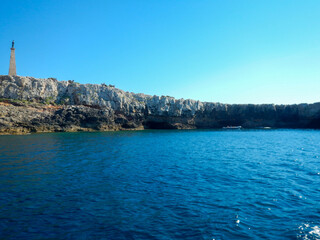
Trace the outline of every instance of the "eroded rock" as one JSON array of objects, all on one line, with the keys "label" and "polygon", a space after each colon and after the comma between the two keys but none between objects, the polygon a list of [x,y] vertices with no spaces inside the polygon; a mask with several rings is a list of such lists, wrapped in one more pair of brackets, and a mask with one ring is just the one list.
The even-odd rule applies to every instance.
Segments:
[{"label": "eroded rock", "polygon": [[0,111],[0,133],[16,133],[66,131],[91,131],[152,128],[179,129],[208,128],[219,128],[230,125],[240,125],[246,128],[266,127],[287,128],[320,128],[320,103],[309,104],[287,105],[262,104],[258,105],[250,104],[227,104],[203,102],[187,99],[178,99],[168,96],[155,96],[126,92],[111,85],[101,84],[80,84],[73,81],[58,81],[54,78],[40,79],[28,77],[0,75],[0,96],[1,100]]}]

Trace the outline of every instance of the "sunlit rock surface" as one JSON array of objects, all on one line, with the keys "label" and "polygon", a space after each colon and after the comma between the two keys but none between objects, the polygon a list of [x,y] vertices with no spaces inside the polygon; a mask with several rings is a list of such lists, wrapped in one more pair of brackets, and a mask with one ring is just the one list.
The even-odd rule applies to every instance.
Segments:
[{"label": "sunlit rock surface", "polygon": [[240,126],[247,128],[271,127],[276,128],[320,128],[320,103],[291,105],[285,105],[263,104],[259,105],[249,104],[227,104],[203,102],[187,99],[177,99],[167,96],[153,96],[126,92],[111,85],[101,84],[80,84],[73,81],[58,81],[54,78],[42,79],[27,77],[0,75],[0,133],[18,133],[64,131],[81,131],[135,129],[151,128],[156,129],[182,129],[205,128],[219,128],[227,126]]}]

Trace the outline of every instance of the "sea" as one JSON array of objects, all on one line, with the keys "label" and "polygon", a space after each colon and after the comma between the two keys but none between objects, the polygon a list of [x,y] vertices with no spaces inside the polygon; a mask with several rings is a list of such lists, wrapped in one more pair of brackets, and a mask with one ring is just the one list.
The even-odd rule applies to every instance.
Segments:
[{"label": "sea", "polygon": [[102,132],[56,133],[35,134],[20,136],[0,136],[0,239],[135,239],[139,240],[150,239],[202,239],[209,240],[232,239],[320,239],[320,130],[274,130],[158,130]]}]

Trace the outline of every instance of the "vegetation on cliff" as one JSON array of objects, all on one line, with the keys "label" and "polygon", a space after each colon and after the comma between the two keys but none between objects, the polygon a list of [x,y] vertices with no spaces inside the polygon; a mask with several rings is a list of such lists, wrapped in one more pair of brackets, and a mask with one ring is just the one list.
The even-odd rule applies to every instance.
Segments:
[{"label": "vegetation on cliff", "polygon": [[18,133],[64,131],[79,131],[135,129],[153,128],[176,129],[211,128],[219,128],[230,125],[240,125],[246,128],[268,127],[287,128],[320,128],[320,103],[308,104],[286,105],[262,104],[258,105],[250,104],[227,104],[203,102],[187,99],[177,99],[167,96],[154,96],[130,93],[116,88],[112,85],[80,84],[73,81],[58,81],[54,78],[42,79],[27,77],[0,75],[0,133]]}]

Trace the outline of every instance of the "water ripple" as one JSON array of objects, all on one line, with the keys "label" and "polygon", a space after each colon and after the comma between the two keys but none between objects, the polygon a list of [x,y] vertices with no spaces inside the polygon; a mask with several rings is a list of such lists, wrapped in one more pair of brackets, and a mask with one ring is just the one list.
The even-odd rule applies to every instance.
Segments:
[{"label": "water ripple", "polygon": [[320,169],[319,165],[320,147],[320,132],[301,130],[278,130],[262,131],[158,131],[91,133],[67,133],[39,134],[23,136],[0,136],[0,238],[9,239],[187,239],[320,239]]}]

